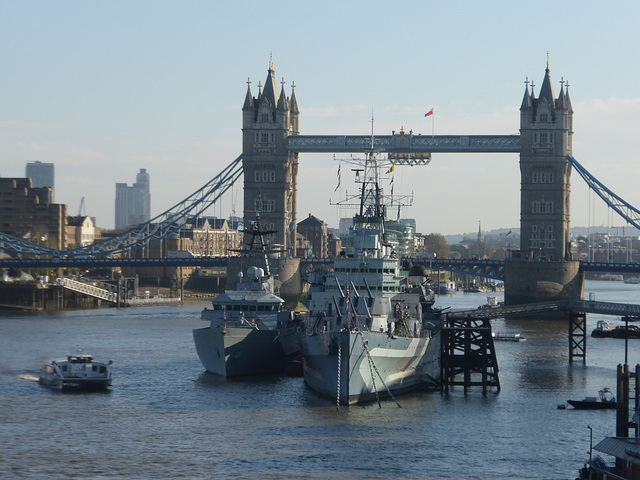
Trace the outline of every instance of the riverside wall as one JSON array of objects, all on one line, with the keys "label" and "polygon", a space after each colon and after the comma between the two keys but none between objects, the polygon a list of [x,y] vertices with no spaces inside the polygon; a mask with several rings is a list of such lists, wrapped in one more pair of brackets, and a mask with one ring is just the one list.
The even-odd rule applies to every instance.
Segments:
[{"label": "riverside wall", "polygon": [[103,304],[101,300],[78,293],[66,290],[61,286],[50,284],[24,283],[4,283],[0,285],[0,310],[37,311],[43,310],[48,311],[75,309],[87,309],[96,308]]}]

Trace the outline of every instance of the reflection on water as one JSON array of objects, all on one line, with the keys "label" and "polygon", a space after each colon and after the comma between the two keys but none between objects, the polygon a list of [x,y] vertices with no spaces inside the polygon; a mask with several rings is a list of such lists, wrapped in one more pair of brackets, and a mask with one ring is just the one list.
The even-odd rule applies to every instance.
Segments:
[{"label": "reflection on water", "polygon": [[[191,330],[203,326],[198,316],[205,303],[177,307],[149,307],[0,317],[0,391],[3,407],[0,411],[0,475],[24,478],[176,478],[448,478],[574,478],[587,456],[590,424],[596,440],[615,433],[615,415],[610,411],[557,410],[557,405],[571,399],[594,395],[604,386],[615,388],[615,367],[624,360],[624,341],[588,338],[587,364],[568,365],[568,327],[565,322],[494,320],[493,331],[507,334],[522,333],[527,342],[496,342],[502,390],[482,396],[480,388],[465,396],[460,388],[445,397],[436,392],[416,392],[398,397],[402,409],[390,401],[336,410],[335,402],[317,396],[305,388],[302,378],[267,376],[229,380],[204,372],[195,352]],[[80,351],[114,361],[114,382],[109,394],[61,394],[38,384],[36,376],[43,361]],[[598,300],[638,302],[640,286],[611,282],[588,282],[585,292],[594,291]],[[471,309],[485,303],[487,294],[458,294],[439,298],[437,305]],[[630,364],[640,361],[638,347],[630,349]],[[588,316],[588,328],[594,328],[599,316]],[[620,319],[609,319],[614,326]]]}]

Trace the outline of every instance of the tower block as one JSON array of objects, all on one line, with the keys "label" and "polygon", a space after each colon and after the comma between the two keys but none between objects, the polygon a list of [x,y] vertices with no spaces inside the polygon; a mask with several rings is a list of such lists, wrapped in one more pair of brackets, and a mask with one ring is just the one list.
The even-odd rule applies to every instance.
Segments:
[{"label": "tower block", "polygon": [[270,61],[268,72],[264,85],[258,84],[258,96],[253,98],[249,82],[243,108],[243,136],[244,204],[244,220],[245,224],[254,220],[259,212],[263,228],[275,232],[266,236],[270,244],[278,244],[295,255],[297,193],[298,153],[286,151],[286,140],[288,135],[299,135],[299,112],[293,84],[290,99],[285,95],[284,80],[279,94],[272,61]]},{"label": "tower block", "polygon": [[579,271],[579,262],[572,261],[570,247],[570,186],[571,166],[567,160],[567,155],[572,155],[573,113],[568,91],[569,83],[561,81],[560,95],[555,99],[548,61],[539,95],[535,96],[534,83],[527,80],[521,108],[521,124],[520,128],[521,148],[520,156],[521,190],[520,250],[517,257],[505,263],[505,303],[512,304],[582,298],[584,281],[583,275]]}]

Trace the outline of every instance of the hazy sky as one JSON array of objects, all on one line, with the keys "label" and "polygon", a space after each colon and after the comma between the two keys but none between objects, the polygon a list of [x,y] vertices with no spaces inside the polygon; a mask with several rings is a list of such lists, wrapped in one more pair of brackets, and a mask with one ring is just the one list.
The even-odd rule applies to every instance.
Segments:
[{"label": "hazy sky", "polygon": [[[250,76],[254,97],[266,77],[271,51],[277,80],[284,78],[288,96],[295,80],[302,135],[370,134],[373,110],[376,134],[387,135],[401,129],[430,135],[433,121],[423,115],[433,106],[435,134],[513,134],[519,131],[519,110],[527,77],[541,86],[548,54],[556,97],[562,80],[568,80],[574,113],[574,156],[595,176],[633,205],[640,206],[639,172],[640,146],[639,3],[630,1],[532,2],[325,1],[321,2],[175,1],[49,1],[3,0],[0,11],[0,176],[24,178],[27,161],[54,162],[56,202],[69,204],[69,213],[75,215],[84,196],[87,214],[97,217],[98,226],[113,228],[115,182],[133,183],[140,168],[146,168],[151,178],[152,215],[159,214],[199,188],[241,153],[241,110]],[[395,192],[414,193],[414,206],[401,215],[416,218],[420,232],[450,234],[477,231],[480,220],[484,230],[502,227],[519,227],[520,181],[518,154],[436,154],[428,167],[396,168]],[[300,154],[298,220],[312,213],[336,227],[340,216],[352,216],[328,204],[345,191],[335,192],[337,164],[330,155]],[[589,195],[582,178],[572,174],[572,226],[589,224]],[[591,225],[624,225],[623,220],[611,219],[602,201],[591,206]],[[240,186],[212,214],[242,213]],[[351,173],[343,166],[342,185],[354,190]]]}]

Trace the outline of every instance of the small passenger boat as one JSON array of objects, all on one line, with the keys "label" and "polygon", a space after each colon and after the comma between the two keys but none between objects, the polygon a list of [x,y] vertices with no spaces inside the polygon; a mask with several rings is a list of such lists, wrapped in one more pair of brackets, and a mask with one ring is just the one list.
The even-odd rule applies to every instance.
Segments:
[{"label": "small passenger boat", "polygon": [[595,338],[607,338],[612,337],[613,332],[609,322],[603,320],[599,320],[595,329],[592,331],[591,336]]},{"label": "small passenger boat", "polygon": [[608,386],[599,391],[599,397],[587,397],[583,400],[578,401],[576,400],[568,400],[568,403],[576,409],[615,409],[617,405],[616,400]]},{"label": "small passenger boat", "polygon": [[494,332],[493,331],[492,336],[494,340],[503,341],[521,342],[525,342],[526,341],[526,337],[519,333],[512,334],[504,333],[498,333]]},{"label": "small passenger boat", "polygon": [[94,361],[91,355],[86,355],[68,355],[66,360],[52,361],[44,365],[40,372],[39,381],[44,385],[56,388],[69,388],[92,389],[96,390],[101,389],[105,389],[112,385],[112,373],[111,366],[113,362],[104,363]]},{"label": "small passenger boat", "polygon": [[633,325],[626,325],[622,326],[617,326],[612,332],[611,336],[614,338],[619,338],[636,339],[640,338],[640,327]]}]

